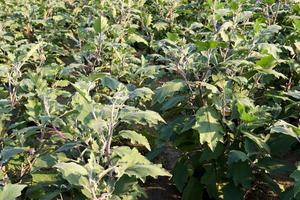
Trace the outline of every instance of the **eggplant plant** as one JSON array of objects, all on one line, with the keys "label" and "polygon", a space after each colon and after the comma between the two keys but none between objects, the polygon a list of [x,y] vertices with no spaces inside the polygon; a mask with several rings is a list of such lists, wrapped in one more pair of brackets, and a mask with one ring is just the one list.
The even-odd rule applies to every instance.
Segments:
[{"label": "eggplant plant", "polygon": [[[148,197],[143,186],[159,176],[165,176],[175,185],[183,200],[218,199],[255,199],[261,197],[279,199],[300,199],[300,170],[298,162],[300,126],[300,68],[299,64],[300,42],[300,0],[206,0],[81,0],[46,1],[32,0],[0,0],[0,195],[0,199],[12,200],[17,199],[47,200],[58,199],[90,200],[138,199]],[[179,155],[173,168],[166,170],[160,161],[165,159],[163,152],[170,147]],[[285,184],[280,177],[285,177],[289,184]]]}]

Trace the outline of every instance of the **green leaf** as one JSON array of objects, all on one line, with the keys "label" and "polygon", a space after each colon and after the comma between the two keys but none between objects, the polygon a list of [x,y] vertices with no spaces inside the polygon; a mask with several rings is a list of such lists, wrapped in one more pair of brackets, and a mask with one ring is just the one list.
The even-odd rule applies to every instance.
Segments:
[{"label": "green leaf", "polygon": [[102,77],[106,77],[109,75],[107,73],[99,72],[95,72],[91,74],[87,77],[88,82],[89,81],[94,81],[104,78]]},{"label": "green leaf", "polygon": [[137,163],[129,167],[128,166],[124,173],[130,176],[134,176],[140,179],[144,182],[145,182],[147,176],[152,176],[150,177],[156,178],[159,176],[171,176],[171,174],[164,169],[163,169],[161,164],[141,164]]},{"label": "green leaf", "polygon": [[154,93],[151,89],[146,87],[141,87],[143,88],[138,88],[131,92],[130,93],[130,98],[136,98],[138,97],[144,100],[150,100],[151,98],[154,94]]},{"label": "green leaf", "polygon": [[300,101],[300,91],[298,90],[290,90],[287,92],[287,96],[288,95],[296,99],[299,99]]},{"label": "green leaf", "polygon": [[22,190],[26,187],[26,185],[18,184],[10,184],[10,183],[6,185],[2,188],[1,187],[0,194],[0,199],[3,200],[14,200],[21,195]]},{"label": "green leaf", "polygon": [[294,197],[296,197],[300,192],[300,165],[298,162],[297,167],[297,169],[289,176],[294,179],[294,188],[293,186]]},{"label": "green leaf", "polygon": [[92,87],[92,84],[87,82],[81,81],[76,82],[75,84],[71,83],[74,88],[75,88],[78,93],[86,102],[91,103],[91,98],[89,94],[89,89],[91,85]]},{"label": "green leaf", "polygon": [[56,87],[65,87],[71,84],[70,83],[68,80],[59,80],[55,82],[54,85]]},{"label": "green leaf", "polygon": [[229,37],[226,33],[225,31],[226,31],[231,27],[233,26],[233,22],[232,21],[228,21],[226,22],[220,27],[219,32],[220,35],[224,42],[228,42],[229,41]]},{"label": "green leaf", "polygon": [[82,166],[76,163],[72,162],[68,163],[62,162],[57,164],[53,167],[57,168],[62,175],[64,179],[68,181],[70,184],[80,186],[88,185],[88,181],[86,177],[84,177],[88,175],[88,171]]},{"label": "green leaf", "polygon": [[0,64],[0,79],[1,77],[5,78],[9,72],[10,71],[10,67],[9,66],[4,64]]},{"label": "green leaf", "polygon": [[32,181],[33,185],[39,185],[46,184],[48,185],[55,184],[59,179],[57,172],[49,170],[47,171],[45,171],[35,172],[31,174],[32,176]]},{"label": "green leaf", "polygon": [[152,104],[160,103],[164,102],[167,97],[172,96],[173,96],[175,92],[178,92],[182,90],[185,86],[186,85],[185,82],[184,82],[180,80],[174,80],[166,83],[162,86],[155,90],[155,95],[154,95]]},{"label": "green leaf", "polygon": [[177,33],[171,33],[169,32],[166,34],[168,39],[174,42],[180,39],[179,38],[179,37]]},{"label": "green leaf", "polygon": [[38,43],[33,45],[29,52],[28,52],[22,60],[22,65],[26,63],[24,62],[27,62],[30,58],[32,56],[36,53],[36,51],[44,45],[44,42],[40,42]]},{"label": "green leaf", "polygon": [[228,163],[229,165],[233,163],[240,162],[241,160],[241,162],[245,161],[249,159],[247,155],[244,152],[236,150],[231,150],[228,155]]},{"label": "green leaf", "polygon": [[118,180],[116,183],[114,191],[114,194],[121,195],[125,193],[127,193],[137,186],[138,184],[138,180],[137,182],[136,178],[127,176],[128,175],[125,175],[123,176],[119,179]]},{"label": "green leaf", "polygon": [[181,102],[183,102],[186,98],[186,96],[176,96],[172,97],[164,103],[162,107],[159,109],[163,112],[164,112],[174,107]]},{"label": "green leaf", "polygon": [[99,17],[99,18],[94,21],[94,25],[93,26],[94,30],[98,33],[106,31],[108,27],[108,21],[106,17],[102,16]]},{"label": "green leaf", "polygon": [[172,175],[173,173],[172,179],[174,182],[177,188],[182,193],[185,186],[187,183],[189,177],[189,173],[187,164],[181,161],[177,162],[173,170]]},{"label": "green leaf", "polygon": [[131,143],[134,144],[141,144],[145,146],[150,152],[151,148],[148,141],[146,137],[141,134],[138,134],[137,132],[129,130],[123,130],[119,132],[119,134],[122,138],[129,139],[130,139]]},{"label": "green leaf", "polygon": [[288,161],[286,161],[282,159],[277,159],[270,157],[264,157],[266,158],[259,159],[259,161],[255,164],[259,167],[263,169],[268,171],[271,175],[282,174],[290,174],[294,169],[294,167],[289,164]]},{"label": "green leaf", "polygon": [[224,145],[222,143],[218,143],[214,151],[213,151],[209,148],[205,148],[202,153],[200,157],[199,162],[203,162],[208,161],[216,160],[223,154],[224,150]]},{"label": "green leaf", "polygon": [[120,115],[121,120],[127,123],[131,124],[135,124],[148,125],[151,127],[158,124],[160,122],[161,122],[165,123],[164,119],[156,112],[148,110],[144,111],[140,110],[130,107],[125,107],[127,108],[122,109]]},{"label": "green leaf", "polygon": [[76,163],[72,162],[67,163],[63,162],[59,163],[54,166],[59,169],[59,171],[63,173],[65,177],[66,176],[67,176],[71,174],[86,175],[88,175],[88,173],[86,169],[82,166]]},{"label": "green leaf", "polygon": [[[270,141],[270,143],[269,145],[273,155],[284,155],[288,153],[291,149],[298,141],[294,138],[284,134],[279,134],[276,138],[276,140]],[[286,148],[281,148],[283,146]]]},{"label": "green leaf", "polygon": [[[238,101],[237,105],[238,111],[240,115],[240,119],[247,123],[256,121],[257,119],[257,118],[253,113],[253,111],[254,109],[250,107],[246,107],[242,102],[243,101]],[[246,108],[248,108],[249,112],[246,112]],[[251,112],[252,110],[252,114]]]},{"label": "green leaf", "polygon": [[118,155],[120,158],[117,163],[116,173],[118,174],[118,177],[122,177],[125,173],[129,176],[134,176],[144,182],[145,182],[146,178],[146,177],[150,176],[154,178],[156,178],[159,176],[170,176],[170,174],[165,170],[164,170],[160,164],[154,164],[149,161],[149,160],[139,153],[137,149],[133,148],[133,149],[128,148],[130,147],[119,147],[116,149],[114,149],[114,154]]},{"label": "green leaf", "polygon": [[20,154],[29,149],[30,148],[20,147],[5,147],[1,152],[1,159],[2,163],[6,163],[7,162],[12,158],[17,155]]},{"label": "green leaf", "polygon": [[182,196],[182,200],[197,200],[202,199],[202,195],[204,190],[204,186],[201,184],[200,180],[194,177],[192,177],[189,181],[183,192]]},{"label": "green leaf", "polygon": [[265,68],[271,68],[275,66],[276,62],[275,58],[270,54],[268,55],[267,55],[261,58],[260,60],[256,61],[256,63],[257,65],[262,67]]},{"label": "green leaf", "polygon": [[107,121],[104,120],[100,118],[96,118],[98,119],[92,119],[88,122],[87,126],[92,129],[99,133],[102,133],[103,131],[108,129]]},{"label": "green leaf", "polygon": [[162,22],[158,22],[153,25],[153,26],[156,30],[157,28],[157,31],[161,31],[167,29],[168,25],[168,23]]},{"label": "green leaf", "polygon": [[76,119],[83,123],[88,123],[92,118],[91,114],[93,110],[93,104],[88,99],[83,97],[80,93],[73,95],[73,99],[72,103],[73,103],[76,110],[78,114]]},{"label": "green leaf", "polygon": [[265,150],[265,152],[270,153],[270,149],[269,147],[260,137],[250,133],[243,131],[242,131],[244,135],[254,142],[259,148]]},{"label": "green leaf", "polygon": [[281,78],[280,77],[284,79],[287,79],[287,77],[283,74],[276,71],[270,68],[266,68],[268,69],[262,68],[264,69],[258,69],[258,71],[264,74],[268,74],[273,75],[277,78]]},{"label": "green leaf", "polygon": [[217,94],[221,93],[220,92],[217,87],[211,84],[204,82],[200,82],[201,86],[203,86],[207,88],[207,89],[212,91],[212,93]]},{"label": "green leaf", "polygon": [[242,200],[244,195],[243,196],[243,192],[240,188],[240,187],[235,186],[233,183],[229,183],[227,184],[222,188],[224,195],[224,200]]},{"label": "green leaf", "polygon": [[260,45],[259,43],[259,48],[262,49],[263,54],[264,53],[266,53],[273,56],[273,58],[278,59],[279,59],[279,55],[278,54],[282,52],[280,48],[278,48],[278,45],[267,43],[261,43]]},{"label": "green leaf", "polygon": [[282,28],[281,26],[274,24],[269,26],[262,32],[269,34],[274,34],[279,32]]},{"label": "green leaf", "polygon": [[27,105],[26,103],[25,105],[26,109],[26,113],[29,115],[29,119],[36,122],[39,120],[40,113],[42,112],[42,105],[40,101],[38,99],[34,98],[30,98],[29,97]]},{"label": "green leaf", "polygon": [[278,120],[271,128],[271,133],[281,133],[287,135],[288,135],[297,139],[298,140],[299,140],[300,132],[300,127],[293,126],[293,125],[286,122],[282,120]]},{"label": "green leaf", "polygon": [[229,166],[229,176],[232,177],[234,183],[236,187],[237,186],[241,183],[244,187],[249,188],[254,177],[253,177],[251,169],[248,163],[246,162],[239,162],[237,163],[233,163],[230,165]]},{"label": "green leaf", "polygon": [[212,107],[207,106],[199,109],[196,114],[196,124],[192,127],[199,133],[200,143],[202,144],[207,143],[211,150],[214,151],[217,145],[217,143],[222,141],[223,137],[223,128],[221,124],[219,122],[220,117],[217,111]]},{"label": "green leaf", "polygon": [[143,44],[148,45],[148,42],[141,36],[134,33],[133,33],[131,34],[130,34],[128,38],[129,42],[134,43],[145,43]]},{"label": "green leaf", "polygon": [[112,90],[116,90],[123,84],[114,78],[110,77],[105,77],[101,79],[101,84],[105,87],[107,87]]},{"label": "green leaf", "polygon": [[32,167],[32,172],[36,171],[42,168],[49,168],[53,166],[57,163],[57,159],[54,155],[48,154],[47,154],[42,156],[41,156],[37,158]]},{"label": "green leaf", "polygon": [[211,165],[207,165],[204,167],[205,171],[205,172],[201,178],[201,183],[205,185],[208,193],[209,195],[209,197],[217,199],[218,195],[217,186],[216,184],[217,180],[217,176],[215,168],[215,166]]}]

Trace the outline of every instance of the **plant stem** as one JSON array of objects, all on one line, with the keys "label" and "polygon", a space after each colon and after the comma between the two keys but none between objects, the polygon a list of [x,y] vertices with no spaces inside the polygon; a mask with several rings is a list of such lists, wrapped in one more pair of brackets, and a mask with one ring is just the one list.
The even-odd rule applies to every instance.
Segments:
[{"label": "plant stem", "polygon": [[107,161],[108,167],[110,164],[110,155],[111,151],[110,151],[112,139],[114,126],[114,116],[115,102],[113,102],[111,112],[111,116],[109,124],[108,132],[108,136],[105,149],[105,154]]}]

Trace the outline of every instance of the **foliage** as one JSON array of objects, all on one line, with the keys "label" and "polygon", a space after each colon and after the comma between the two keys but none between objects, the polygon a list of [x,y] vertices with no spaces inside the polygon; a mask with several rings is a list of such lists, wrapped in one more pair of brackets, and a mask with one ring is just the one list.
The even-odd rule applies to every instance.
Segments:
[{"label": "foliage", "polygon": [[[230,0],[226,1],[212,0],[205,1],[199,0],[111,0],[79,1],[75,0],[51,1],[26,0],[22,1],[8,0],[0,2],[0,121],[1,177],[0,199],[54,199],[68,197],[74,199],[137,199],[146,195],[141,185],[148,177],[171,176],[160,164],[154,164],[155,160],[151,160],[163,150],[165,145],[172,144],[181,154],[172,172],[172,180],[181,194],[183,200],[216,199],[243,199],[260,184],[264,184],[282,199],[299,199],[299,164],[284,163],[280,158],[288,152],[299,150],[300,120],[300,68],[299,64],[300,42],[300,5],[298,0],[277,1],[271,0]],[[284,188],[274,177],[287,173],[295,183],[292,188]]]},{"label": "foliage", "polygon": [[133,75],[142,61],[135,56],[134,43],[147,43],[142,37],[134,33],[134,24],[138,29],[140,22],[134,22],[144,4],[142,1],[138,3],[117,1],[111,13],[98,12],[102,10],[108,11],[113,2],[57,1],[1,1],[1,52],[0,56],[1,68],[0,74],[1,78],[0,94],[1,98],[1,146],[2,184],[1,199],[14,199],[22,194],[25,199],[52,199],[65,196],[77,199],[136,199],[145,194],[138,183],[146,181],[146,177],[171,176],[160,164],[154,164],[138,151],[152,150],[146,135],[156,131],[155,125],[165,122],[158,113],[147,109],[146,104],[154,93],[149,87],[140,85],[143,79]]}]

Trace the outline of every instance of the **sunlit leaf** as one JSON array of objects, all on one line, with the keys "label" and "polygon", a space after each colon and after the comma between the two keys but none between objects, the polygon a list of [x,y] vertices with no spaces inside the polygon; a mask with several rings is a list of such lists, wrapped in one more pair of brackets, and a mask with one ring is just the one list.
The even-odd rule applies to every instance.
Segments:
[{"label": "sunlit leaf", "polygon": [[202,144],[207,143],[211,150],[215,150],[216,147],[218,142],[222,142],[223,138],[223,128],[221,124],[219,122],[220,117],[216,110],[212,107],[203,107],[198,110],[196,114],[196,122],[193,128],[194,129],[199,133],[200,143]]}]

